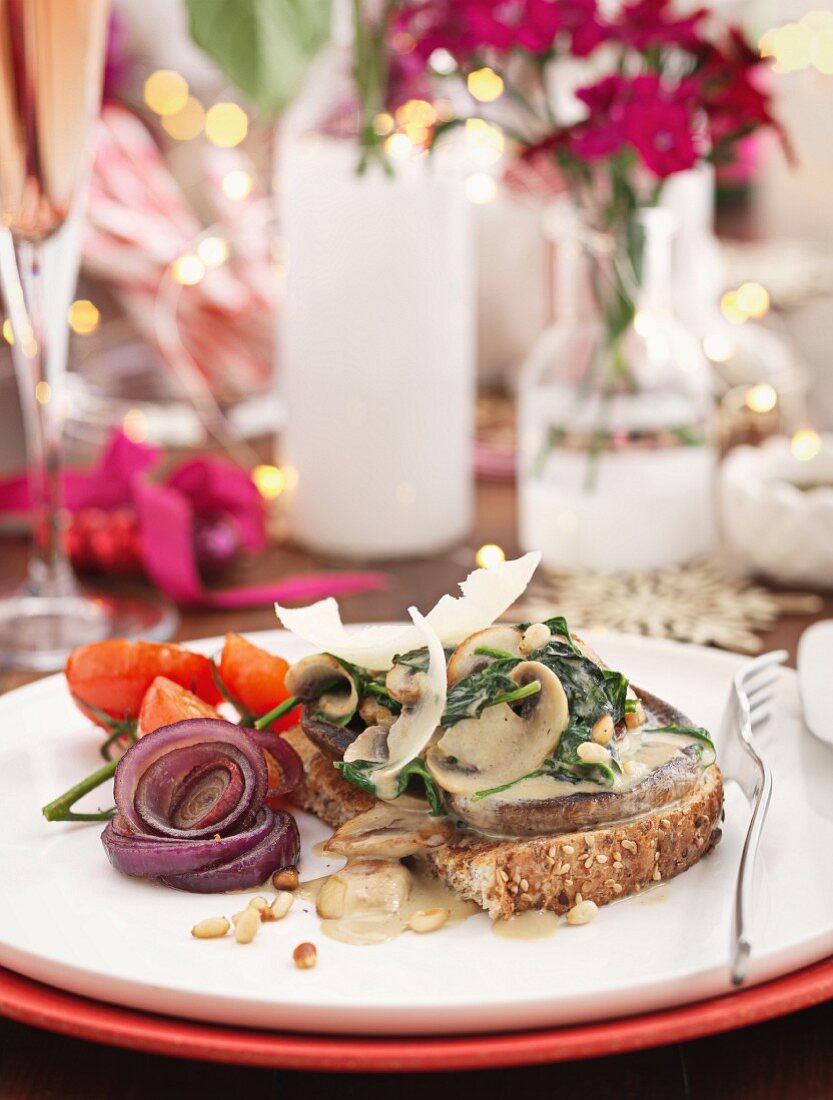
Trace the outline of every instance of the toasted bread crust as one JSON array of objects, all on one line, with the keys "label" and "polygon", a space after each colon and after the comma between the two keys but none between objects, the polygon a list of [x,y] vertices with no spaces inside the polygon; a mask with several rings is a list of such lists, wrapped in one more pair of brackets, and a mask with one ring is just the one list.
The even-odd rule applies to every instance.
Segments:
[{"label": "toasted bread crust", "polygon": [[[723,782],[717,765],[705,768],[700,782],[683,799],[632,821],[552,836],[500,839],[471,832],[460,832],[446,845],[415,857],[462,897],[476,902],[494,919],[506,919],[532,909],[546,909],[562,914],[577,904],[577,895],[601,905],[679,874],[697,862],[720,838],[719,822],[723,804]],[[289,797],[293,802],[334,828],[373,806],[377,800],[344,780],[329,760],[323,757],[298,728],[284,735],[304,761],[306,779]]]}]

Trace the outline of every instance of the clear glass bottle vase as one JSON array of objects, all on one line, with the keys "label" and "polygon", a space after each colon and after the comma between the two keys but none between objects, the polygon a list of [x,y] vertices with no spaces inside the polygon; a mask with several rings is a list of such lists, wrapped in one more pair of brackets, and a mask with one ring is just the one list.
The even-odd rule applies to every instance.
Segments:
[{"label": "clear glass bottle vase", "polygon": [[520,539],[524,549],[541,549],[545,566],[553,570],[638,571],[679,564],[708,552],[715,539],[714,478],[715,456],[711,441],[712,399],[709,372],[697,339],[675,318],[671,304],[673,214],[652,206],[641,210],[617,234],[588,228],[570,208],[554,211],[557,319],[536,344],[524,368],[519,393],[519,463]]}]

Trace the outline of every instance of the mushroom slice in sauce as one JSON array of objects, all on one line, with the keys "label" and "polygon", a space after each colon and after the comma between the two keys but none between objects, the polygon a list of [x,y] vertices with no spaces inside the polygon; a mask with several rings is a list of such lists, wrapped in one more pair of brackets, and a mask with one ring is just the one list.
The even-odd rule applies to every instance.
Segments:
[{"label": "mushroom slice in sauce", "polygon": [[426,755],[426,764],[434,779],[446,792],[459,795],[470,795],[482,790],[513,782],[535,770],[554,752],[569,720],[568,702],[560,681],[550,669],[537,662],[522,662],[512,670],[511,677],[520,687],[535,681],[540,682],[540,691],[526,698],[516,709],[505,703],[488,707],[479,718],[463,720],[446,730],[437,743],[430,747]]},{"label": "mushroom slice in sauce", "polygon": [[381,703],[379,699],[372,695],[367,695],[361,702],[359,709],[359,715],[367,726],[379,726],[389,729],[396,719],[396,715]]},{"label": "mushroom slice in sauce", "polygon": [[337,659],[329,654],[323,653],[306,657],[293,665],[287,673],[285,683],[290,693],[307,702],[314,701],[316,713],[331,722],[337,724],[346,722],[354,715],[359,705],[358,687],[350,673]]},{"label": "mushroom slice in sauce", "polygon": [[340,827],[323,847],[326,851],[349,857],[370,856],[398,859],[441,846],[449,841],[454,832],[454,824],[450,819],[432,817],[426,812],[399,808],[398,801],[393,804],[380,804],[350,820]]},{"label": "mushroom slice in sauce", "polygon": [[505,652],[515,657],[521,657],[520,647],[524,634],[518,627],[509,625],[497,625],[474,633],[459,644],[449,659],[447,673],[449,686],[492,663],[496,658],[487,654],[477,653],[478,649],[487,648]]},{"label": "mushroom slice in sauce", "polygon": [[316,902],[316,908],[320,918],[335,920],[360,912],[397,913],[410,895],[412,883],[411,875],[407,868],[395,860],[379,859],[352,859],[340,870],[328,878],[320,890]]}]

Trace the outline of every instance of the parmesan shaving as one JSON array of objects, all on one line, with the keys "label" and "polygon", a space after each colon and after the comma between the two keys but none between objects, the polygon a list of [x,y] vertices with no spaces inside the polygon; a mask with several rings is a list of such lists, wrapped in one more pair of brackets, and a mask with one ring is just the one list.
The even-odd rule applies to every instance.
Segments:
[{"label": "parmesan shaving", "polygon": [[[391,666],[394,656],[425,645],[425,633],[415,625],[378,625],[349,632],[343,625],[336,600],[331,597],[303,608],[292,609],[276,604],[276,612],[284,627],[320,651],[370,670],[386,670]],[[455,645],[470,635],[491,625],[523,594],[540,560],[540,553],[534,552],[517,559],[473,571],[460,585],[461,597],[443,596],[424,619],[442,644]]]},{"label": "parmesan shaving", "polygon": [[417,673],[420,680],[419,700],[414,707],[403,707],[402,713],[391,728],[387,740],[388,758],[385,764],[373,770],[373,780],[379,798],[392,799],[397,796],[397,778],[401,770],[416,757],[421,755],[441,722],[445,707],[447,686],[445,654],[439,637],[416,608],[412,607],[409,612],[422,644],[428,647],[429,659],[427,671]]}]

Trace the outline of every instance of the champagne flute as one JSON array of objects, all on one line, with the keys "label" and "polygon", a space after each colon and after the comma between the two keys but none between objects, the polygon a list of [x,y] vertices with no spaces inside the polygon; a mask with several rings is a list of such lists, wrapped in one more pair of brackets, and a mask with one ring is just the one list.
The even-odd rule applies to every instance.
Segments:
[{"label": "champagne flute", "polygon": [[58,289],[78,274],[80,218],[95,122],[100,104],[109,0],[0,0],[0,282],[14,337],[13,353],[27,441],[34,548],[25,585],[0,600],[0,664],[42,670],[60,667],[70,649],[110,636],[169,637],[176,624],[176,613],[168,602],[157,598],[127,599],[79,590],[62,546],[63,517],[60,505],[60,458],[64,375],[69,341],[65,294]]}]

